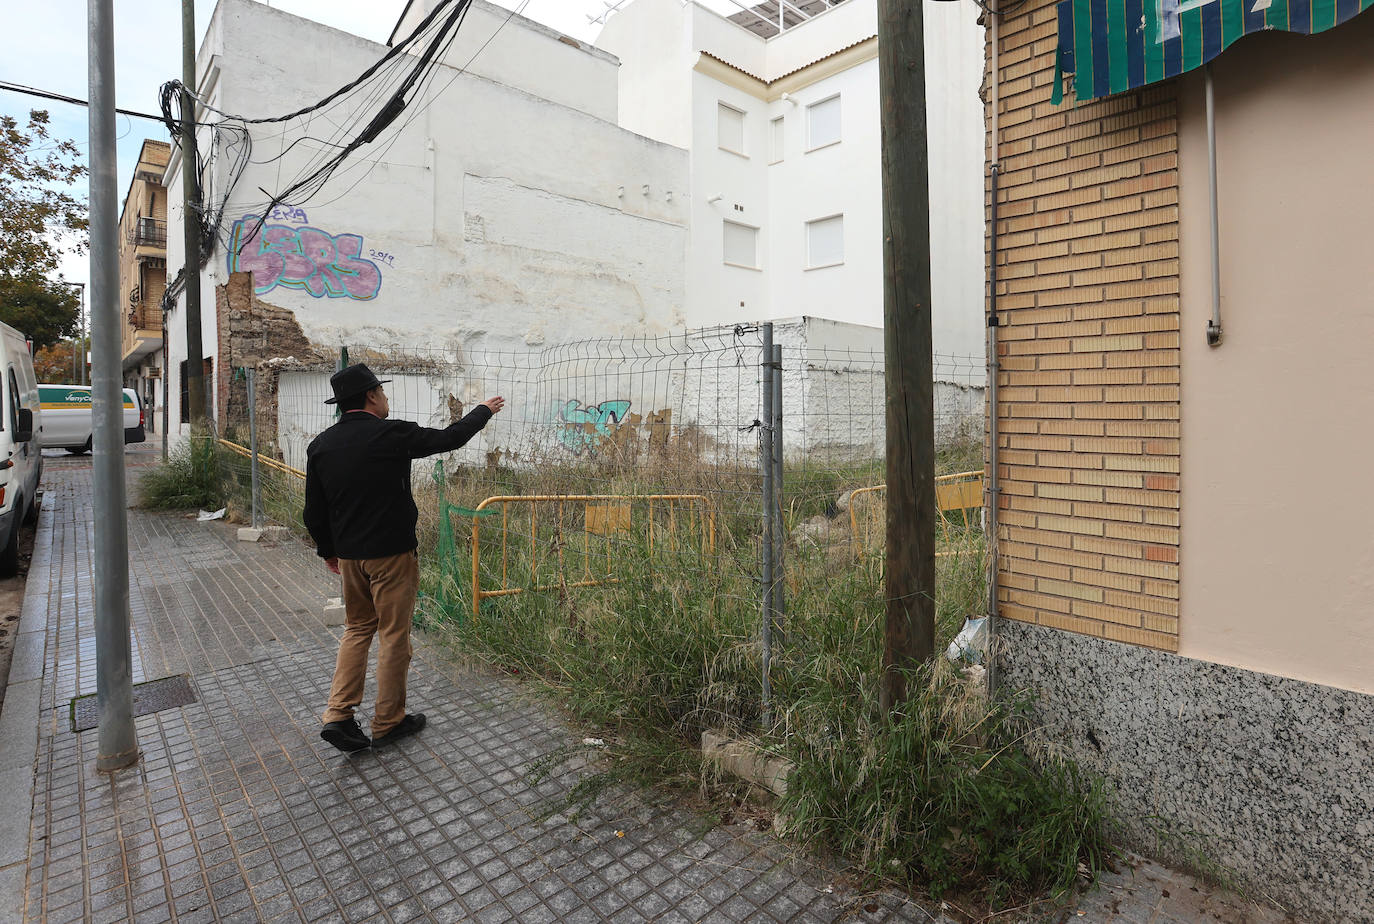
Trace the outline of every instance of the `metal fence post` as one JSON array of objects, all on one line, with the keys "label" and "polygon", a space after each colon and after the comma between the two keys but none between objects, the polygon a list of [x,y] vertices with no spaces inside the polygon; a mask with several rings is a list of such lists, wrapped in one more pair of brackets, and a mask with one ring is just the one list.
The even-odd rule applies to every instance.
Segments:
[{"label": "metal fence post", "polygon": [[775,542],[774,537],[775,520],[774,511],[776,496],[773,441],[774,359],[773,325],[765,322],[762,326],[763,343],[761,353],[762,380],[761,399],[762,406],[759,433],[763,505],[761,553],[761,634],[762,666],[762,719],[765,729],[772,725],[770,676],[772,652],[773,599]]},{"label": "metal fence post", "polygon": [[781,344],[774,344],[772,348],[772,415],[771,426],[773,450],[772,457],[774,492],[773,509],[774,523],[772,531],[773,551],[773,582],[771,598],[773,627],[779,643],[785,642],[785,563],[784,558],[785,534],[782,511],[785,492],[783,470],[784,446],[782,386],[782,363],[783,349]]},{"label": "metal fence post", "polygon": [[91,305],[94,371],[93,396],[94,599],[97,699],[100,709],[96,770],[110,772],[132,765],[140,757],[133,718],[129,570],[122,398],[119,291],[118,230],[115,123],[114,20],[112,0],[88,0],[90,187]]},{"label": "metal fence post", "polygon": [[[349,365],[349,360],[348,347],[345,345],[340,347],[339,355],[336,364],[335,372],[340,372]],[[341,417],[342,412],[336,404],[333,415],[336,420]]]},{"label": "metal fence post", "polygon": [[251,460],[251,526],[258,529],[261,525],[261,512],[262,512],[258,446],[256,420],[256,370],[249,367],[246,371],[246,386],[248,407],[249,437]]}]

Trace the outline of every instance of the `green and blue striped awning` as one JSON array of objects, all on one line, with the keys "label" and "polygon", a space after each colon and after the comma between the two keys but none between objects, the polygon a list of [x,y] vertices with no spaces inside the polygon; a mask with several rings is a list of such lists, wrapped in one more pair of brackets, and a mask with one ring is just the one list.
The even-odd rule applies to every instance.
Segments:
[{"label": "green and blue striped awning", "polygon": [[1323,32],[1347,21],[1374,4],[1374,0],[1063,0],[1057,5],[1059,46],[1052,102],[1062,102],[1063,73],[1075,73],[1074,92],[1079,101],[1098,98],[1173,77],[1209,62],[1239,38],[1256,31],[1277,30],[1308,34]]}]

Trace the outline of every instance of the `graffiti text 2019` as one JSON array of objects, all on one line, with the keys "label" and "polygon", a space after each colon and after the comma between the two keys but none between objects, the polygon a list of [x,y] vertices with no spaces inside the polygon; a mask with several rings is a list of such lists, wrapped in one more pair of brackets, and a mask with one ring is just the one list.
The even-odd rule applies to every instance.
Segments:
[{"label": "graffiti text 2019", "polygon": [[258,216],[246,215],[233,225],[228,252],[228,271],[253,271],[255,291],[260,295],[280,286],[302,290],[313,297],[372,299],[378,295],[383,279],[377,263],[362,258],[363,237],[347,233],[334,235],[314,227],[259,223]]}]

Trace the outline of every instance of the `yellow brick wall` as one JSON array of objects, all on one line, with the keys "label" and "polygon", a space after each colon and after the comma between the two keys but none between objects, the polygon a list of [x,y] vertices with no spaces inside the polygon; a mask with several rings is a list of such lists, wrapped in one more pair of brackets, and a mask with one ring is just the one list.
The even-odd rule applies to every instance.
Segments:
[{"label": "yellow brick wall", "polygon": [[1050,104],[1057,36],[1054,3],[1034,0],[999,20],[1000,148],[998,215],[999,500],[998,565],[1000,612],[1008,618],[1173,651],[1178,650],[1179,404],[1178,125],[1173,82],[1088,103]]}]

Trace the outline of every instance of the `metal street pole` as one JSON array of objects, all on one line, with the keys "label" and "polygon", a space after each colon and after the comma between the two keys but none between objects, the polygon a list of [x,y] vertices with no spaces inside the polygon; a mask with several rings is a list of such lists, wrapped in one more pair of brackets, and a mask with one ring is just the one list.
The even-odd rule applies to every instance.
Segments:
[{"label": "metal street pole", "polygon": [[90,329],[86,304],[83,291],[79,319],[81,339],[80,385],[90,385],[90,356],[91,350]]},{"label": "metal street pole", "polygon": [[80,345],[77,384],[88,384],[86,378],[86,354],[88,350],[87,325],[86,319],[87,315],[85,293],[85,287],[83,286],[80,293],[80,303],[78,321]]},{"label": "metal street pole", "polygon": [[189,410],[188,417],[194,436],[205,422],[206,408],[201,321],[200,254],[201,209],[198,190],[195,103],[190,94],[197,84],[194,8],[194,0],[182,0],[182,37],[183,91],[181,95],[182,130],[181,135],[183,206],[183,235],[185,254],[184,268],[187,334],[187,379]]},{"label": "metal street pole", "polygon": [[785,642],[785,533],[782,513],[784,498],[784,473],[783,469],[784,449],[783,408],[783,346],[775,342],[772,346],[772,393],[770,426],[772,435],[773,496],[771,501],[772,505],[774,550],[773,557],[773,580],[771,593],[774,645]]},{"label": "metal street pole", "polygon": [[95,621],[98,703],[101,709],[96,770],[111,772],[134,764],[139,755],[133,720],[127,526],[123,428],[118,269],[118,208],[113,25],[113,0],[88,0],[90,192],[90,234],[94,384],[93,391]]},{"label": "metal street pole", "polygon": [[930,219],[923,11],[921,2],[878,0],[879,69],[882,143],[887,480],[886,619],[879,707],[887,712],[901,705],[908,696],[904,671],[928,661],[934,653],[935,584],[935,517],[933,389],[930,259]]},{"label": "metal street pole", "polygon": [[[84,315],[85,293],[86,282],[73,282],[62,280],[65,285],[77,287],[79,291],[80,305],[77,323],[79,329],[81,325],[81,319]],[[79,343],[77,335],[73,333],[73,384],[81,384],[77,376]]]},{"label": "metal street pole", "polygon": [[775,472],[773,462],[775,434],[772,429],[774,421],[772,405],[774,397],[774,329],[771,322],[762,324],[762,343],[761,356],[762,378],[761,389],[760,464],[762,479],[761,594],[761,648],[762,670],[761,705],[763,729],[768,731],[772,726],[771,674],[776,543],[774,507],[776,503]]}]

